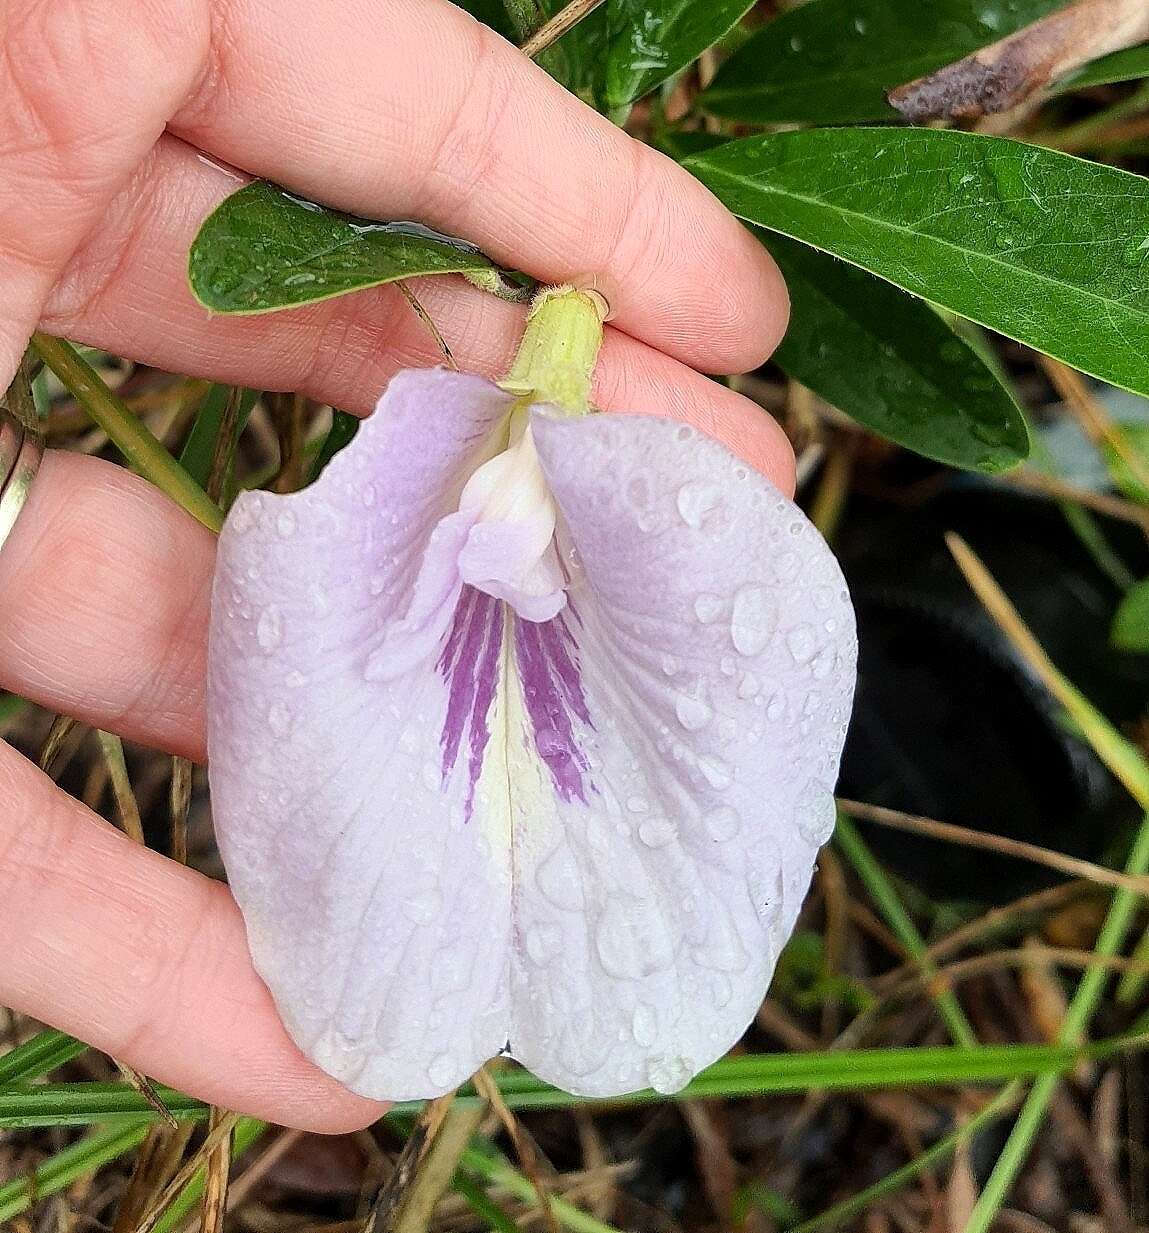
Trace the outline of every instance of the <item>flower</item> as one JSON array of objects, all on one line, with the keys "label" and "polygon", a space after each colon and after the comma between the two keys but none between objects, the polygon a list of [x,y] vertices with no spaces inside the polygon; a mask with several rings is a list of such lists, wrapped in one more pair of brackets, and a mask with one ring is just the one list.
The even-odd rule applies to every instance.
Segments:
[{"label": "flower", "polygon": [[[427,1098],[450,1090],[503,1051],[570,1093],[608,1096],[647,1087],[674,1092],[735,1042],[757,1010],[834,821],[832,790],[852,696],[856,648],[851,604],[835,560],[802,512],[721,445],[671,419],[581,411],[601,327],[586,295],[552,296],[534,316],[508,383],[438,369],[398,373],[356,438],[303,493],[241,495],[221,535],[209,653],[209,753],[215,823],[232,886],[245,917],[253,959],[301,1050],[352,1090],[381,1099]],[[572,321],[593,340],[571,359]]]}]

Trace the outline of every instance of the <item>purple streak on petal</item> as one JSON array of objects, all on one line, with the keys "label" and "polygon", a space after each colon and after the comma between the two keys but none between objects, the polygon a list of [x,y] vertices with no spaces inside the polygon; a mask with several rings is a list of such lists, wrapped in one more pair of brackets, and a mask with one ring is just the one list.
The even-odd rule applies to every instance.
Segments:
[{"label": "purple streak on petal", "polygon": [[474,794],[489,736],[487,716],[497,688],[503,629],[503,602],[466,585],[459,601],[450,633],[437,667],[448,686],[448,703],[441,736],[442,775],[445,782],[457,761],[464,734],[469,728],[468,751],[469,776],[465,813],[468,821],[472,812]]},{"label": "purple streak on petal", "polygon": [[574,655],[575,643],[562,614],[548,621],[532,622],[516,618],[514,624],[514,642],[516,659],[523,687],[526,709],[531,722],[538,753],[550,770],[557,792],[564,801],[588,799],[583,777],[590,764],[579,746],[572,715],[588,727],[592,726],[581,683],[578,664]]}]

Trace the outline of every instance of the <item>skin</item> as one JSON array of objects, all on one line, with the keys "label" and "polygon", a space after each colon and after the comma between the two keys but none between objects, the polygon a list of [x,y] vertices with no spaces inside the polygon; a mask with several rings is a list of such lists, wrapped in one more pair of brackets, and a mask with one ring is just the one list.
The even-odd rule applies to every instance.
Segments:
[{"label": "skin", "polygon": [[[366,414],[392,372],[439,361],[432,341],[395,289],[384,288],[272,317],[209,319],[184,282],[187,247],[204,215],[248,175],[266,176],[334,206],[377,218],[412,218],[480,244],[491,256],[545,281],[597,286],[613,308],[594,395],[604,409],[668,414],[697,424],[791,493],[794,460],[781,430],[755,406],[697,372],[740,372],[762,363],[780,339],[788,316],[785,286],[760,245],[691,177],[581,104],[515,50],[443,0],[15,0],[0,12],[0,385],[10,381],[27,338],[36,327],[174,371],[267,389],[291,389]],[[0,969],[0,1002],[71,1032],[148,1074],[217,1104],[311,1131],[349,1131],[373,1121],[384,1107],[351,1094],[306,1061],[288,1038],[248,958],[241,919],[226,887],[137,846],[71,798],[9,747],[0,743],[0,933],[9,940]],[[155,489],[118,467],[88,457],[50,453],[0,560],[0,686],[131,739],[203,761],[204,665],[214,538]],[[416,291],[465,368],[499,377],[508,368],[524,313],[449,277],[420,283]]]}]

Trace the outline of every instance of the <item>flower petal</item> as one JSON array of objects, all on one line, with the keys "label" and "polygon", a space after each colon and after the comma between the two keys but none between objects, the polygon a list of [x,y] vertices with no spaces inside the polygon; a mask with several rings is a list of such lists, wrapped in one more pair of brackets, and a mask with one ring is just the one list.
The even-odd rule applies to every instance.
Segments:
[{"label": "flower petal", "polygon": [[463,484],[513,401],[489,381],[434,370],[398,375],[352,447],[335,458],[316,485],[291,497],[249,493],[238,500],[221,537],[213,603],[209,661],[210,767],[216,826],[232,886],[245,915],[253,958],[295,1040],[313,1060],[356,1091],[381,1098],[424,1097],[452,1089],[501,1048],[507,1038],[510,869],[505,793],[485,793],[477,774],[498,774],[498,757],[483,757],[490,708],[504,657],[504,605],[463,587],[453,561],[472,519],[452,517]]},{"label": "flower petal", "polygon": [[550,773],[547,791],[521,771],[513,782],[515,854],[511,1053],[539,1076],[571,1092],[606,1095],[648,1086],[671,1092],[731,1047],[754,1016],[809,884],[816,852],[832,831],[834,782],[852,696],[856,651],[852,608],[837,564],[817,532],[794,505],[721,446],[669,420],[603,414],[573,421],[537,411],[532,414],[536,446],[560,513],[559,545],[571,572],[568,609],[545,627],[516,622],[515,643],[525,725]]}]

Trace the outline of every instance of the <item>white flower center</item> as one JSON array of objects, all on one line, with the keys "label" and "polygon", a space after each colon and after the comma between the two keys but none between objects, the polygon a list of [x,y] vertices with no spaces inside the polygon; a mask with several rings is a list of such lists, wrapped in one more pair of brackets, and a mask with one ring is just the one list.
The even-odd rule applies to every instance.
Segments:
[{"label": "white flower center", "polygon": [[529,425],[515,443],[479,467],[467,482],[460,497],[459,514],[475,519],[457,560],[463,581],[510,604],[521,617],[533,621],[548,621],[566,604],[565,583],[554,543],[556,508],[538,458]]}]

